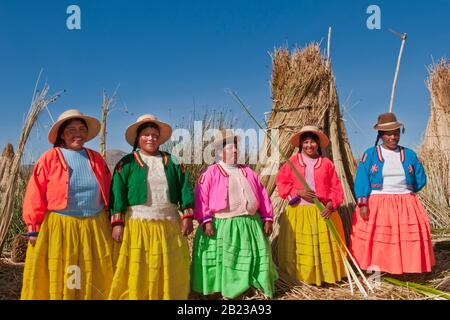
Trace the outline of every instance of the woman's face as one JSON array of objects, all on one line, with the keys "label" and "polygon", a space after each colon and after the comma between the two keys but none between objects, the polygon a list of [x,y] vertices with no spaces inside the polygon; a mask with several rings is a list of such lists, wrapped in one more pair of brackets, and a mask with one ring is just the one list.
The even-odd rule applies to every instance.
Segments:
[{"label": "woman's face", "polygon": [[64,146],[68,149],[78,151],[82,150],[83,146],[87,139],[88,135],[88,129],[82,121],[78,120],[73,120],[66,126],[61,135],[61,138],[64,142]]},{"label": "woman's face", "polygon": [[222,154],[221,155],[222,161],[228,164],[237,164],[238,158],[237,148],[237,144],[235,143],[227,143],[223,148]]},{"label": "woman's face", "polygon": [[383,143],[388,149],[395,150],[398,146],[398,144],[400,140],[400,129],[395,129],[397,130],[394,130],[382,132],[381,138],[383,142]]},{"label": "woman's face", "polygon": [[145,129],[141,131],[138,141],[140,149],[143,151],[148,154],[153,154],[158,151],[160,144],[160,134],[158,129],[154,128],[145,128]]},{"label": "woman's face", "polygon": [[302,150],[307,156],[312,157],[318,155],[318,151],[319,145],[315,139],[311,138],[307,138],[302,141]]}]

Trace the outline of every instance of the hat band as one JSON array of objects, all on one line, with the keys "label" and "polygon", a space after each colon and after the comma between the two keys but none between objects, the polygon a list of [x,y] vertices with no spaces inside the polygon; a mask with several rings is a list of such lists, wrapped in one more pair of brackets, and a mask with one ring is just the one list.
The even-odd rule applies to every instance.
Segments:
[{"label": "hat band", "polygon": [[376,126],[379,127],[394,125],[398,124],[398,125],[402,126],[402,124],[400,122],[396,121],[395,122],[391,122],[379,124],[377,122]]}]

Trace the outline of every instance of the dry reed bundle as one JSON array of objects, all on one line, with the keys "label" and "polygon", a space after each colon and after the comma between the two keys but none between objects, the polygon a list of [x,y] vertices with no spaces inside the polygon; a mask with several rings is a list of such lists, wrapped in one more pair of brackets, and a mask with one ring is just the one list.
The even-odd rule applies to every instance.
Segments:
[{"label": "dry reed bundle", "polygon": [[11,165],[13,160],[14,154],[14,150],[12,145],[11,144],[7,144],[7,145],[4,149],[0,158],[0,194],[4,191],[7,179],[8,179]]},{"label": "dry reed bundle", "polygon": [[[273,65],[272,70],[272,92],[273,106],[267,124],[267,131],[279,129],[279,142],[280,152],[288,156],[298,152],[288,143],[291,135],[305,125],[316,125],[324,130],[331,139],[331,147],[327,150],[323,150],[334,162],[345,193],[344,203],[339,210],[344,223],[347,238],[350,232],[351,218],[356,204],[353,193],[353,182],[356,166],[346,135],[345,128],[341,119],[339,104],[330,63],[322,56],[319,44],[313,42],[302,49],[294,49],[292,53],[286,48],[275,49],[271,56]],[[280,167],[274,163],[263,164],[259,163],[255,169],[259,172],[267,168],[276,174],[262,176],[261,180],[270,196],[274,207],[275,223],[272,238],[275,243],[278,233],[278,220],[287,203],[279,197],[276,190],[276,175]],[[271,149],[270,144],[266,139],[263,146],[263,153],[268,154]]]},{"label": "dry reed bundle", "polygon": [[17,151],[12,162],[8,178],[6,182],[4,191],[1,196],[0,201],[0,253],[1,253],[11,222],[14,213],[13,208],[17,184],[19,179],[20,169],[23,152],[30,133],[41,111],[45,109],[48,105],[56,100],[61,95],[59,93],[47,98],[49,87],[46,82],[42,90],[38,92],[37,87],[39,83],[40,74],[36,83],[32,99],[28,113],[20,135]]},{"label": "dry reed bundle", "polygon": [[427,207],[430,217],[432,227],[442,229],[450,227],[450,61],[442,59],[436,64],[429,66],[429,75],[426,81],[431,97],[431,112],[427,127],[422,144],[419,151],[419,156],[429,177],[427,185],[420,195],[422,201]]}]

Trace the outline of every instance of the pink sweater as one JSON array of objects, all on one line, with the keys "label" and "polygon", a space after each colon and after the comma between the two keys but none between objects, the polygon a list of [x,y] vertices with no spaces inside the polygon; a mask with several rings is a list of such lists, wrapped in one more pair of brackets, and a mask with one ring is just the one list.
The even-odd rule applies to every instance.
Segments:
[{"label": "pink sweater", "polygon": [[[216,163],[208,167],[204,173],[199,177],[195,192],[195,202],[194,217],[202,224],[211,221],[215,214],[227,210],[229,203],[228,195],[229,181],[229,175],[220,164]],[[263,221],[273,221],[273,208],[269,196],[261,183],[256,173],[247,166],[239,166],[240,173],[246,178],[257,201],[258,211]]]}]

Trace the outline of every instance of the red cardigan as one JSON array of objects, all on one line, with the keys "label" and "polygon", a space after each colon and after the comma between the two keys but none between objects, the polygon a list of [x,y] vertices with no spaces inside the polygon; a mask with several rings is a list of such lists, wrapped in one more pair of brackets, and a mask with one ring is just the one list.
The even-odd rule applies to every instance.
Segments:
[{"label": "red cardigan", "polygon": [[[28,183],[23,203],[23,218],[27,226],[28,232],[38,232],[43,221],[47,211],[61,210],[67,208],[68,196],[69,172],[67,164],[59,147],[48,150],[44,153],[37,162],[34,167],[33,172]],[[106,163],[100,154],[90,149],[86,149],[89,159],[89,161],[99,185],[105,208],[107,211],[110,188],[111,176]]]},{"label": "red cardigan", "polygon": [[[331,200],[333,205],[333,209],[336,209],[343,202],[344,194],[341,184],[336,172],[334,164],[327,157],[319,157],[314,168],[315,192],[319,200],[325,205]],[[280,170],[276,178],[277,189],[280,197],[289,201],[298,195],[296,188],[300,189],[304,189],[303,184],[299,181],[290,165],[286,162]],[[302,177],[305,177],[305,166],[301,152],[289,158]]]}]

